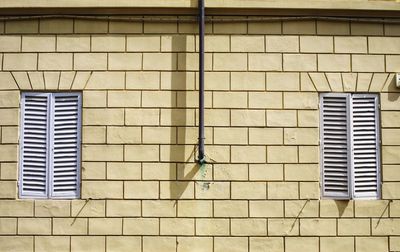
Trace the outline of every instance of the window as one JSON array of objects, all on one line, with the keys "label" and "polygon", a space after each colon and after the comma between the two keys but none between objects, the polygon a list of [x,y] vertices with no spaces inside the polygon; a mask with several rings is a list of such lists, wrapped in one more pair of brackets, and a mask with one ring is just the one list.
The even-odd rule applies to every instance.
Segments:
[{"label": "window", "polygon": [[20,161],[19,186],[19,194],[21,198],[77,198],[80,194],[80,141],[81,119],[81,93],[22,93],[21,104]]},{"label": "window", "polygon": [[321,94],[320,101],[320,123],[322,186],[322,197],[329,198],[343,199],[366,198],[380,198],[380,155],[378,95],[374,94]]}]

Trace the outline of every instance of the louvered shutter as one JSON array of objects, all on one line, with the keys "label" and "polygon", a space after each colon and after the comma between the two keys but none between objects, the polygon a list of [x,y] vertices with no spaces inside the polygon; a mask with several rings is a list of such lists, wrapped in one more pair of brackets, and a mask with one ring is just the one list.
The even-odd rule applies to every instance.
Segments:
[{"label": "louvered shutter", "polygon": [[380,146],[379,135],[378,99],[377,95],[371,94],[354,94],[352,98],[352,134],[353,156],[353,181],[354,187],[353,192],[355,198],[362,198],[366,197],[371,198],[377,198],[379,195],[379,171],[380,161],[379,144]]},{"label": "louvered shutter", "polygon": [[34,197],[36,198],[47,197],[48,190],[47,183],[47,169],[49,161],[47,153],[49,126],[49,108],[50,98],[48,94],[28,93],[22,95],[21,106],[21,118],[20,151],[20,158],[19,191],[21,198],[28,197]]},{"label": "louvered shutter", "polygon": [[349,104],[350,96],[347,94],[322,94],[320,107],[321,117],[320,127],[321,135],[321,160],[322,172],[321,176],[322,182],[322,193],[323,197],[340,198],[350,198],[349,169],[351,165],[349,139],[350,139],[349,130],[349,118],[350,116],[347,108]]},{"label": "louvered shutter", "polygon": [[65,198],[74,198],[79,196],[80,166],[80,138],[81,118],[80,114],[81,102],[81,97],[79,93],[54,93],[52,101],[52,110],[51,141],[51,149],[50,156],[51,164],[50,185],[51,193],[50,197]]}]

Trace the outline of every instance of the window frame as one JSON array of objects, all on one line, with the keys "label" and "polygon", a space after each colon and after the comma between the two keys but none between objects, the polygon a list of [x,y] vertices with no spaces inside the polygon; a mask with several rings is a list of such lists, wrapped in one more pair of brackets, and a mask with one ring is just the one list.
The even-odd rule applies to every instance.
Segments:
[{"label": "window frame", "polygon": [[[372,199],[380,199],[381,197],[382,184],[381,177],[382,166],[381,157],[382,146],[381,141],[381,128],[380,117],[381,115],[379,93],[319,93],[319,117],[320,145],[319,149],[320,155],[320,177],[321,199],[353,200]],[[324,113],[323,101],[324,97],[346,97],[346,111],[347,123],[346,127],[347,135],[347,174],[348,194],[345,196],[326,195],[325,191],[324,180],[324,123],[323,119]],[[376,151],[376,179],[377,185],[376,192],[376,196],[373,197],[369,196],[355,196],[355,180],[354,157],[353,151],[354,147],[353,114],[354,111],[353,106],[353,97],[358,97],[356,96],[365,98],[369,97],[375,99],[374,108],[375,127]]]},{"label": "window frame", "polygon": [[[24,199],[79,199],[81,194],[81,190],[82,150],[82,92],[27,92],[21,92],[20,109],[19,142],[18,140],[19,145],[18,186],[18,194],[19,198]],[[76,188],[74,195],[70,194],[64,194],[54,195],[54,152],[52,151],[54,148],[54,144],[55,98],[58,96],[70,96],[75,94],[77,97],[77,129],[76,164],[77,162],[76,171]],[[25,193],[23,191],[23,168],[24,160],[23,156],[24,150],[24,140],[25,110],[26,103],[25,100],[26,96],[47,97],[46,130],[46,179],[45,194]]]}]

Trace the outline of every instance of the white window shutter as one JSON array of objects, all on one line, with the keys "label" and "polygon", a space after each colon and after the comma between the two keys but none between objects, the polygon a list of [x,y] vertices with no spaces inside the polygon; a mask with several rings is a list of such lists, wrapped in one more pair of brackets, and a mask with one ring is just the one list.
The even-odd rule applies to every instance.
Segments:
[{"label": "white window shutter", "polygon": [[49,135],[49,109],[50,97],[48,94],[38,93],[27,93],[22,95],[21,104],[21,118],[20,151],[20,163],[19,186],[20,198],[28,197],[33,198],[43,198],[47,197],[48,189],[47,182],[47,168],[49,163],[47,146]]},{"label": "white window shutter", "polygon": [[51,170],[50,179],[50,189],[51,187],[50,197],[55,198],[75,198],[80,196],[80,151],[81,129],[81,95],[78,93],[53,93],[51,119],[52,123],[51,128],[50,144],[51,148],[50,155]]},{"label": "white window shutter", "polygon": [[352,98],[352,115],[353,155],[353,181],[354,187],[353,192],[355,198],[379,198],[379,184],[380,178],[379,173],[380,161],[379,144],[380,146],[379,130],[378,96],[373,94],[354,94]]},{"label": "white window shutter", "polygon": [[322,94],[320,107],[321,117],[320,127],[321,135],[321,165],[322,169],[321,173],[322,187],[322,193],[323,197],[336,198],[349,198],[351,185],[349,184],[351,160],[350,155],[350,147],[349,120],[350,116],[348,108],[350,99],[349,94]]}]

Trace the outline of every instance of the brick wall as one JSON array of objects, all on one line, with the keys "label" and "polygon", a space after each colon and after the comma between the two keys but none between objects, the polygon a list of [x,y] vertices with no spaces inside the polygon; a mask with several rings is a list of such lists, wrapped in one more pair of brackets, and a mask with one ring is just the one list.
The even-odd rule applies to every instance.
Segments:
[{"label": "brick wall", "polygon": [[[60,19],[0,22],[0,141],[0,251],[215,251],[322,251],[355,251],[359,252],[400,251],[400,122],[399,89],[395,88],[393,73],[400,70],[400,25],[348,22],[308,21],[284,22],[217,22],[206,25],[205,66],[205,111],[206,153],[209,163],[202,172],[196,164],[198,49],[195,24],[182,22],[128,22]],[[20,91],[83,91],[82,166],[82,191],[80,200],[20,200],[17,196],[19,108]],[[319,133],[319,92],[380,92],[382,149],[382,200],[348,201],[320,200]]]}]

